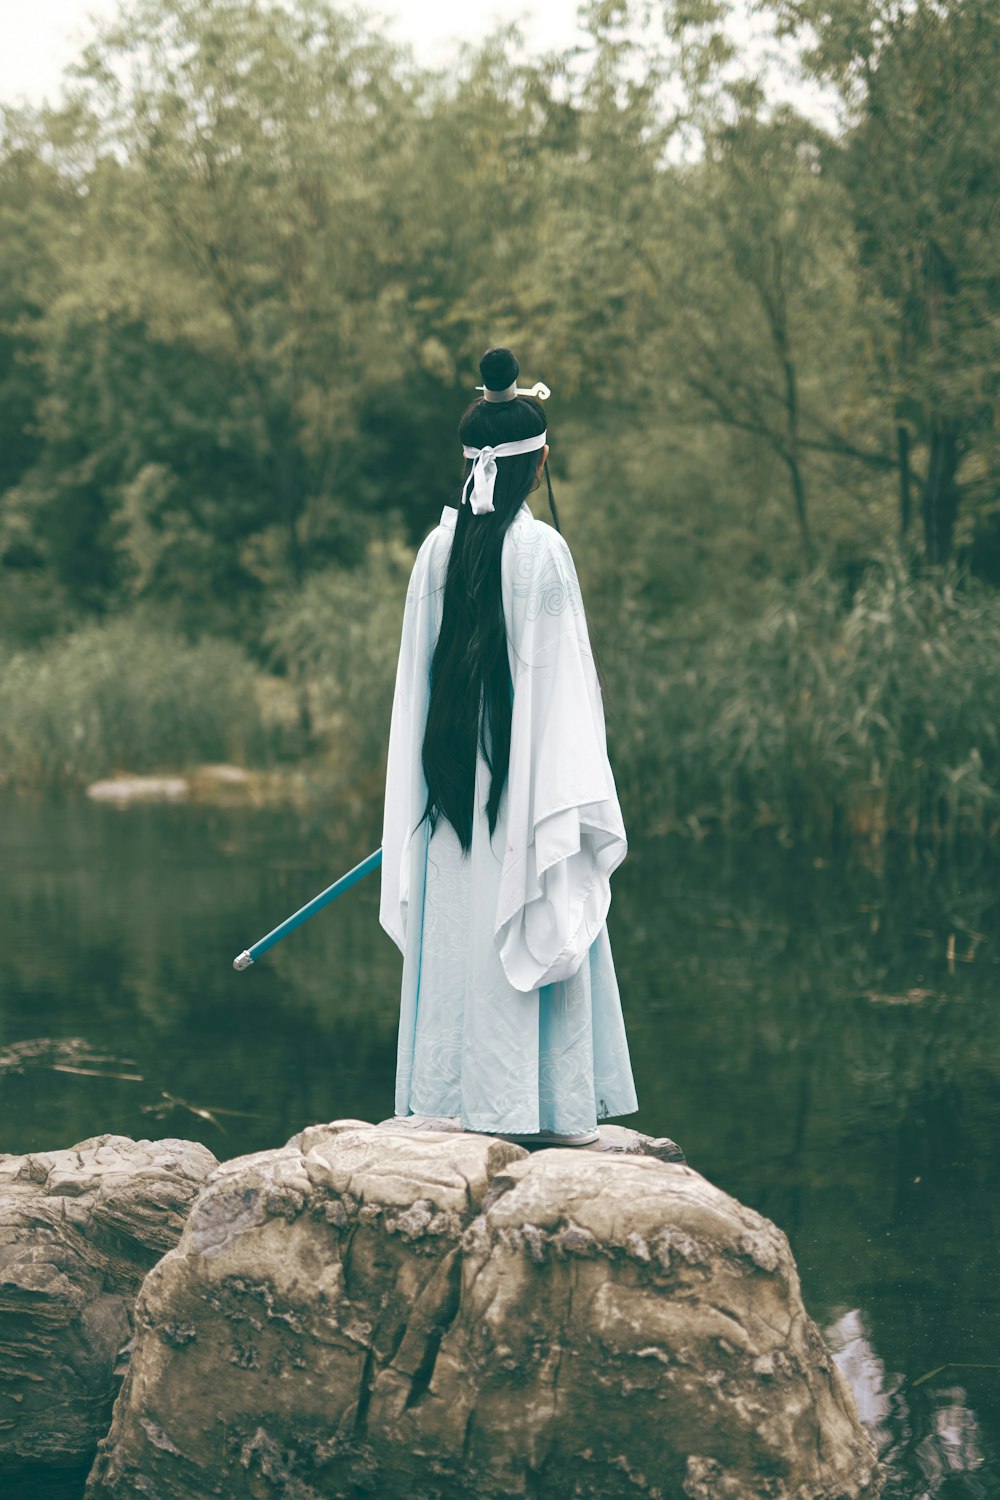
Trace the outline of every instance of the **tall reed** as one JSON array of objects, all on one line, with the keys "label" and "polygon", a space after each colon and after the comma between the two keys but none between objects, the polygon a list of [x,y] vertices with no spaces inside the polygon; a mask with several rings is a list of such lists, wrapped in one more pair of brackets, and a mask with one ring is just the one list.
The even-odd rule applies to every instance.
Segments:
[{"label": "tall reed", "polygon": [[120,770],[145,771],[182,768],[209,759],[254,760],[264,754],[267,738],[254,695],[254,668],[239,646],[227,641],[208,640],[195,644],[136,620],[124,618],[89,626],[40,649],[0,654],[0,780],[16,784],[79,783]]},{"label": "tall reed", "polygon": [[902,560],[890,554],[873,567],[847,603],[841,585],[820,573],[797,587],[770,586],[758,619],[737,623],[718,608],[677,625],[646,628],[639,617],[624,613],[612,677],[609,732],[619,781],[631,820],[651,830],[720,826],[732,830],[772,823],[790,837],[816,838],[842,833],[879,839],[890,829],[915,834],[995,833],[1000,825],[1000,596],[954,576],[913,577]]},{"label": "tall reed", "polygon": [[276,602],[267,624],[264,638],[276,666],[287,674],[307,701],[315,745],[327,759],[332,794],[369,804],[374,815],[384,793],[384,773],[395,676],[407,584],[414,554],[399,542],[381,540],[371,545],[361,565],[354,570],[331,570],[315,574],[296,592]]}]

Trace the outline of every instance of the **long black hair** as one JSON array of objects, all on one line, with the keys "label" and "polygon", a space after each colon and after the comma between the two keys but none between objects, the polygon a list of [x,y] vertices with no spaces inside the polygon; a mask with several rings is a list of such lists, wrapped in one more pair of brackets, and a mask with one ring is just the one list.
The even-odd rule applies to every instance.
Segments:
[{"label": "long black hair", "polygon": [[[501,555],[504,538],[523,501],[536,484],[540,451],[498,458],[492,512],[474,516],[470,504],[459,504],[444,590],[442,622],[431,665],[430,703],[421,756],[428,793],[424,814],[433,830],[440,815],[451,823],[465,852],[471,849],[478,742],[492,778],[486,808],[492,837],[508,772],[512,710],[512,691],[501,589]],[[462,444],[476,448],[538,436],[547,428],[541,406],[530,397],[520,396],[500,403],[479,399],[466,408],[457,429]],[[489,349],[479,363],[483,382],[490,391],[503,391],[516,381],[519,364],[509,349]],[[471,473],[472,460],[466,461],[465,478]]]}]

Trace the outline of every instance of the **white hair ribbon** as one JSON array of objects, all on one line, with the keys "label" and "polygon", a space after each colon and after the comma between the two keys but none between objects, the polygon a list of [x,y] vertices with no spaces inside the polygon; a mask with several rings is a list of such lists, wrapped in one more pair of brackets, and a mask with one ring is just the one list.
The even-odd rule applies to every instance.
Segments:
[{"label": "white hair ribbon", "polygon": [[465,457],[474,460],[472,469],[463,488],[462,503],[466,502],[469,485],[473,485],[471,507],[473,514],[480,515],[494,510],[493,498],[496,473],[496,459],[541,450],[547,441],[547,434],[544,430],[540,435],[526,439],[477,448],[462,445]]}]

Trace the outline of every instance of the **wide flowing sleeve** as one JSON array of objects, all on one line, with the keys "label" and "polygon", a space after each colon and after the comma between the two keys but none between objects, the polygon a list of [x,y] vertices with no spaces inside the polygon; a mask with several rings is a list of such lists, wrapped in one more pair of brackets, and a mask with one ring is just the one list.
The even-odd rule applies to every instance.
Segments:
[{"label": "wide flowing sleeve", "polygon": [[421,748],[427,710],[429,663],[428,656],[429,632],[427,591],[429,538],[418,554],[407,588],[390,724],[385,789],[379,923],[404,952],[410,889],[410,851],[414,829],[422,816],[426,799],[426,784],[422,769]]},{"label": "wide flowing sleeve", "polygon": [[605,923],[610,903],[610,876],[627,854],[627,841],[615,784],[607,753],[603,704],[573,559],[563,538],[545,523],[532,521],[509,532],[503,553],[502,575],[513,692],[511,743],[507,787],[506,841],[496,917],[495,940],[505,974],[513,988],[524,992],[574,976]]}]

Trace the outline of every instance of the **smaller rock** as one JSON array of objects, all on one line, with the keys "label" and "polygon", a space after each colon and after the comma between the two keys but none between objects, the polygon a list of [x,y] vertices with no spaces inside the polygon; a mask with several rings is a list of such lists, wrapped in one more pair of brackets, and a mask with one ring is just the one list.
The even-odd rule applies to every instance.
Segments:
[{"label": "smaller rock", "polygon": [[247,786],[251,779],[249,772],[244,768],[229,764],[205,764],[197,767],[194,776],[197,780],[224,786]]},{"label": "smaller rock", "polygon": [[217,1162],[211,1152],[198,1143],[173,1139],[154,1142],[104,1134],[68,1149],[0,1159],[0,1320],[4,1328],[0,1378],[0,1466],[27,1463],[61,1468],[90,1459],[110,1420],[111,1406],[123,1371],[119,1356],[131,1337],[134,1300],[145,1273],[178,1241],[191,1204]]},{"label": "smaller rock", "polygon": [[186,778],[178,776],[123,776],[117,778],[95,782],[87,787],[87,795],[94,800],[109,802],[124,807],[135,801],[175,801],[187,797],[191,786]]}]

